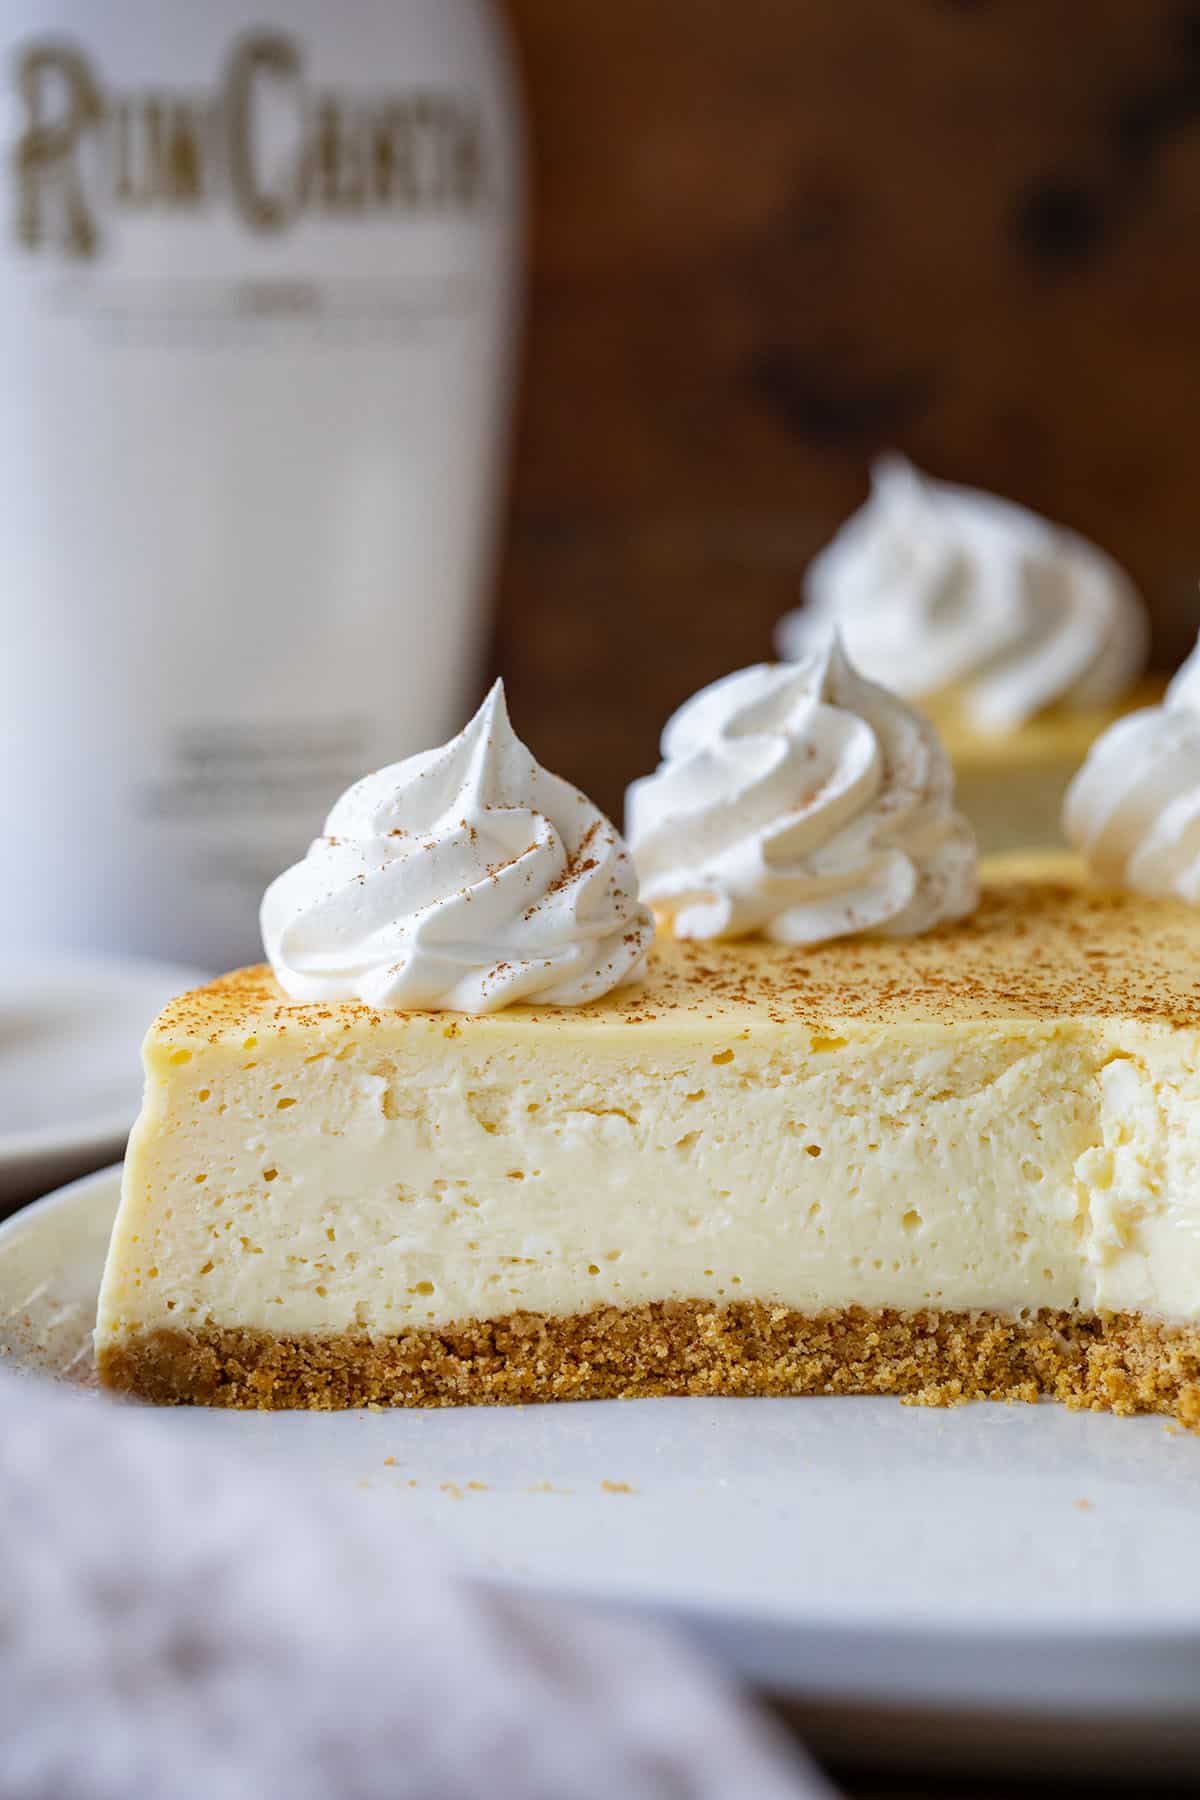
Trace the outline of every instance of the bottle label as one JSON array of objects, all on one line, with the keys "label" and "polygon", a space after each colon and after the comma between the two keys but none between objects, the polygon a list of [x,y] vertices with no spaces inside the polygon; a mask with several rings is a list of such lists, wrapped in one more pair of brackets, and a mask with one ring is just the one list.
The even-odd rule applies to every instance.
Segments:
[{"label": "bottle label", "polygon": [[25,247],[80,259],[102,255],[113,221],[135,214],[198,219],[222,207],[250,233],[285,233],[307,214],[343,218],[470,215],[486,204],[489,163],[480,109],[472,93],[432,85],[372,92],[319,84],[310,77],[305,45],[286,31],[248,31],[232,45],[212,91],[167,86],[123,87],[109,82],[97,59],[82,46],[52,38],[22,43],[11,60],[21,119],[9,165],[16,184],[15,233]]}]

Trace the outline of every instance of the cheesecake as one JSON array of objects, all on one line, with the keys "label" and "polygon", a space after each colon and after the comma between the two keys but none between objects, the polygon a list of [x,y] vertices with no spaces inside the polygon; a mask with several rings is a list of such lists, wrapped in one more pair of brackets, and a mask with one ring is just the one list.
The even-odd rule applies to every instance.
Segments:
[{"label": "cheesecake", "polygon": [[1161,700],[1163,684],[1141,680],[1148,643],[1146,608],[1128,576],[1106,553],[1080,536],[998,496],[923,476],[899,456],[875,464],[870,497],[809,565],[804,581],[804,605],[780,620],[775,637],[782,656],[804,656],[836,627],[859,669],[913,699],[936,722],[956,772],[959,800],[985,852],[1060,845],[1059,819],[1067,786],[1095,740],[1124,713]]},{"label": "cheesecake", "polygon": [[[977,871],[931,728],[827,654],[812,667],[746,671],[697,703],[664,739],[664,765],[631,793],[628,845],[572,791],[539,784],[514,750],[498,704],[472,740],[369,779],[263,907],[270,964],[229,975],[168,1005],[145,1041],[146,1101],[131,1139],[99,1306],[95,1347],[104,1385],[156,1402],[256,1408],[474,1404],[659,1395],[891,1394],[930,1404],[1051,1396],[1074,1406],[1200,1417],[1200,917],[1185,903],[1098,888],[1070,855],[1010,860]],[[549,822],[561,842],[547,866],[527,866]],[[454,884],[477,856],[476,887]]]},{"label": "cheesecake", "polygon": [[249,1407],[445,1404],[663,1394],[894,1393],[929,1402],[1050,1395],[1076,1405],[1200,1415],[1200,919],[1188,906],[1093,889],[1063,855],[992,867],[973,916],[918,938],[794,947],[657,938],[642,983],[570,1011],[523,1005],[480,1016],[290,1001],[267,967],[235,973],[169,1005],[145,1043],[146,1102],[131,1141],[100,1306],[97,1342],[102,1381],[152,1400]]},{"label": "cheesecake", "polygon": [[1061,703],[1046,708],[1013,730],[984,730],[975,720],[965,694],[961,689],[921,703],[937,726],[954,768],[958,802],[975,829],[981,847],[990,855],[1031,848],[1055,848],[1061,844],[1061,816],[1068,788],[1095,742],[1124,716],[1161,703],[1165,684],[1158,678],[1145,678],[1109,705],[1080,707]]}]

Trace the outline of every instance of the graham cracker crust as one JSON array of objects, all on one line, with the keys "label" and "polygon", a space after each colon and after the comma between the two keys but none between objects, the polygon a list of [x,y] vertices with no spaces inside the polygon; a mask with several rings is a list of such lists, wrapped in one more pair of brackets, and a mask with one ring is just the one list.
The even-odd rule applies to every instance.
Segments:
[{"label": "graham cracker crust", "polygon": [[912,1403],[944,1407],[975,1399],[1031,1402],[1047,1395],[1073,1408],[1170,1414],[1190,1429],[1200,1429],[1200,1326],[1174,1326],[1128,1314],[1047,1310],[1025,1321],[996,1313],[838,1309],[814,1316],[759,1301],[722,1305],[694,1300],[595,1309],[566,1318],[529,1312],[376,1338],[360,1333],[284,1337],[245,1328],[157,1329],[99,1349],[98,1370],[103,1385],[153,1402],[270,1410],[515,1403],[672,1395],[747,1396],[890,1394]]}]

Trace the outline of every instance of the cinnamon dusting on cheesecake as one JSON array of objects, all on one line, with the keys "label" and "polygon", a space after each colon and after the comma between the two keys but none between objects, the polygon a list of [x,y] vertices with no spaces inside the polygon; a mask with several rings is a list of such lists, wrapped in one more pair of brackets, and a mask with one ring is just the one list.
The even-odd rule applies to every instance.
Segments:
[{"label": "cinnamon dusting on cheesecake", "polygon": [[[594,1018],[631,1026],[650,1026],[666,1014],[717,1023],[734,1015],[751,1026],[805,1023],[820,1032],[832,1023],[853,1029],[893,1022],[941,1024],[967,1020],[1121,1018],[1177,1027],[1200,1025],[1200,987],[1194,963],[1195,913],[1187,905],[1089,889],[1071,858],[1045,858],[1048,877],[986,866],[980,905],[971,917],[912,939],[852,939],[802,950],[760,941],[683,942],[661,934],[650,949],[643,980],[570,1011],[518,1005],[496,1016],[459,1016],[462,1031],[509,1031],[523,1019],[563,1025]],[[266,966],[237,971],[171,1003],[153,1028],[154,1039],[180,1047],[297,1027],[378,1023],[382,1015],[358,1001],[308,1004],[288,1001]],[[406,1017],[437,1021],[438,1013],[412,1011]]]}]

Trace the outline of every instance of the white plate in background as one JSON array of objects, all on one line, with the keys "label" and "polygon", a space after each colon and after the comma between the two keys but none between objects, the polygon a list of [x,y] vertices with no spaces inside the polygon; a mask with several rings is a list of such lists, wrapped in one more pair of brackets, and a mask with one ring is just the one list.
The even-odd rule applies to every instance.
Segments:
[{"label": "white plate in background", "polygon": [[[1004,1764],[1003,1769],[1191,1770],[1200,1767],[1200,1560],[1194,1551],[1200,1506],[1200,1440],[1157,1417],[1125,1420],[1055,1408],[976,1404],[937,1412],[882,1399],[714,1400],[693,1399],[379,1412],[258,1414],[178,1409],[166,1415],[183,1440],[236,1444],[286,1470],[292,1480],[322,1479],[342,1489],[347,1509],[371,1504],[432,1529],[494,1579],[623,1604],[687,1625],[730,1667],[787,1703],[814,1745],[857,1760]],[[0,1226],[0,1357],[11,1367],[90,1382],[94,1301],[120,1180],[115,1168],[63,1189]]]},{"label": "white plate in background", "polygon": [[196,969],[135,959],[30,953],[0,960],[0,1202],[10,1203],[119,1155],[140,1103],[142,1078],[139,1048],[147,1027],[168,999],[205,979]]}]

